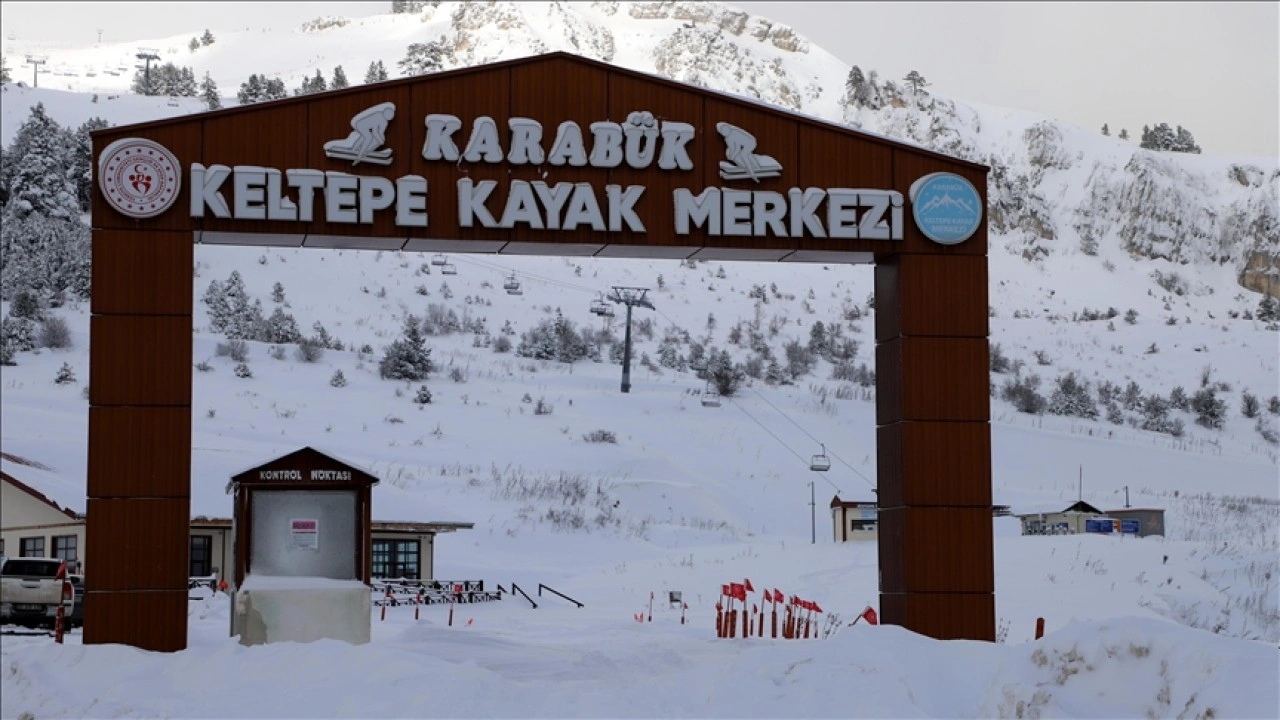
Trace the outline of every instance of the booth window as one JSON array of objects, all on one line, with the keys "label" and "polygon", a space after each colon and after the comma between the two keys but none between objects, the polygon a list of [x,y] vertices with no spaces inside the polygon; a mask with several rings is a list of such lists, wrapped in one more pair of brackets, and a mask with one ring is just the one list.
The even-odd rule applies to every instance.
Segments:
[{"label": "booth window", "polygon": [[194,535],[190,537],[189,572],[190,577],[206,577],[212,574],[211,557],[212,537],[207,535]]},{"label": "booth window", "polygon": [[59,559],[71,562],[78,560],[77,547],[77,536],[73,535],[53,536],[53,557]]},{"label": "booth window", "polygon": [[419,579],[420,565],[420,546],[418,540],[399,540],[373,539],[372,544],[372,576],[380,578],[394,578]]},{"label": "booth window", "polygon": [[45,537],[29,537],[27,538],[20,538],[20,557],[45,557]]}]

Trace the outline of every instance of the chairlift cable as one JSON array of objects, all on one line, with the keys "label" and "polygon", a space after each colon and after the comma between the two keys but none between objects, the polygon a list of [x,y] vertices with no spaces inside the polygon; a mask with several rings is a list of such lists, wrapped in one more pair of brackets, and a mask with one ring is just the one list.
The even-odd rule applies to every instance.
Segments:
[{"label": "chairlift cable", "polygon": [[[763,430],[794,455],[808,468],[810,461],[792,448],[750,413],[731,397],[727,398],[727,400],[760,426]],[[838,494],[843,491],[824,475],[822,479],[834,488]]]},{"label": "chairlift cable", "polygon": [[[749,388],[762,400],[799,429],[813,441],[825,445],[824,443],[810,433],[803,427],[761,394],[753,387]],[[875,485],[864,475],[859,471],[841,458],[837,454],[830,450],[825,450],[825,454],[834,458],[844,465],[864,480],[871,487],[875,490]]]}]

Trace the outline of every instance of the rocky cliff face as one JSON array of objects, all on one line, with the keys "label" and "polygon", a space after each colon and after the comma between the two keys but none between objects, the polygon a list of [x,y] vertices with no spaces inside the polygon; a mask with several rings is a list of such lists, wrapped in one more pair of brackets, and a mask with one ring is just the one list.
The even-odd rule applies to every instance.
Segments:
[{"label": "rocky cliff face", "polygon": [[704,87],[745,96],[988,165],[992,239],[1032,262],[1067,253],[1099,254],[1099,249],[1118,249],[1134,260],[1161,260],[1187,266],[1225,265],[1234,269],[1241,287],[1274,294],[1280,286],[1280,221],[1277,217],[1280,170],[1272,158],[1243,163],[1142,150],[1134,143],[1106,137],[1033,114],[972,106],[878,77],[871,68],[856,88],[848,84],[850,68],[785,26],[718,3],[664,2],[525,3],[495,2],[441,3],[427,7],[420,20],[442,31],[449,68],[557,50],[571,52]]}]

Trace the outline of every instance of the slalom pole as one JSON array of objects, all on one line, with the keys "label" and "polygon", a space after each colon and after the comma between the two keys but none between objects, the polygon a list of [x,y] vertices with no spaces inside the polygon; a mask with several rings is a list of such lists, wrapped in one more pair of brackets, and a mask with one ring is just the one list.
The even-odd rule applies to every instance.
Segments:
[{"label": "slalom pole", "polygon": [[652,622],[653,618],[652,613],[654,597],[654,593],[652,590],[650,593],[648,613],[648,622]]}]

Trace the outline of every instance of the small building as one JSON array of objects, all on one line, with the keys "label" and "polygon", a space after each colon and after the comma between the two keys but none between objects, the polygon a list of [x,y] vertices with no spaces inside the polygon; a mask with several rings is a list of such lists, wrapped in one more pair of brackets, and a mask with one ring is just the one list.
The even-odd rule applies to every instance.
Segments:
[{"label": "small building", "polygon": [[1085,533],[1087,529],[1087,521],[1106,516],[1101,510],[1084,501],[1080,500],[1064,508],[1057,505],[1024,508],[1021,512],[1015,514],[1022,523],[1022,535],[1051,535]]},{"label": "small building", "polygon": [[[67,477],[36,462],[5,453],[3,457],[5,469],[0,471],[0,555],[60,558],[68,561],[74,572],[90,572],[84,562],[86,547],[86,515],[68,505],[85,497],[84,480]],[[474,523],[454,520],[376,519],[371,522],[371,569],[373,578],[385,579],[434,580],[434,544],[436,535],[474,528]],[[234,538],[229,501],[215,505],[193,501],[188,541],[189,577],[196,582],[232,579]],[[401,511],[391,501],[383,505],[384,518],[394,518]],[[333,456],[306,447],[302,452],[330,458]],[[379,508],[379,495],[375,487],[372,505]],[[332,463],[350,465],[335,458]]]},{"label": "small building", "polygon": [[1106,516],[1120,521],[1124,534],[1133,534],[1140,537],[1165,535],[1164,510],[1155,508],[1122,508],[1106,510]]},{"label": "small building", "polygon": [[843,542],[878,539],[878,526],[877,501],[843,501],[837,496],[833,497],[830,506],[832,512],[833,530],[833,538],[835,542]]}]

